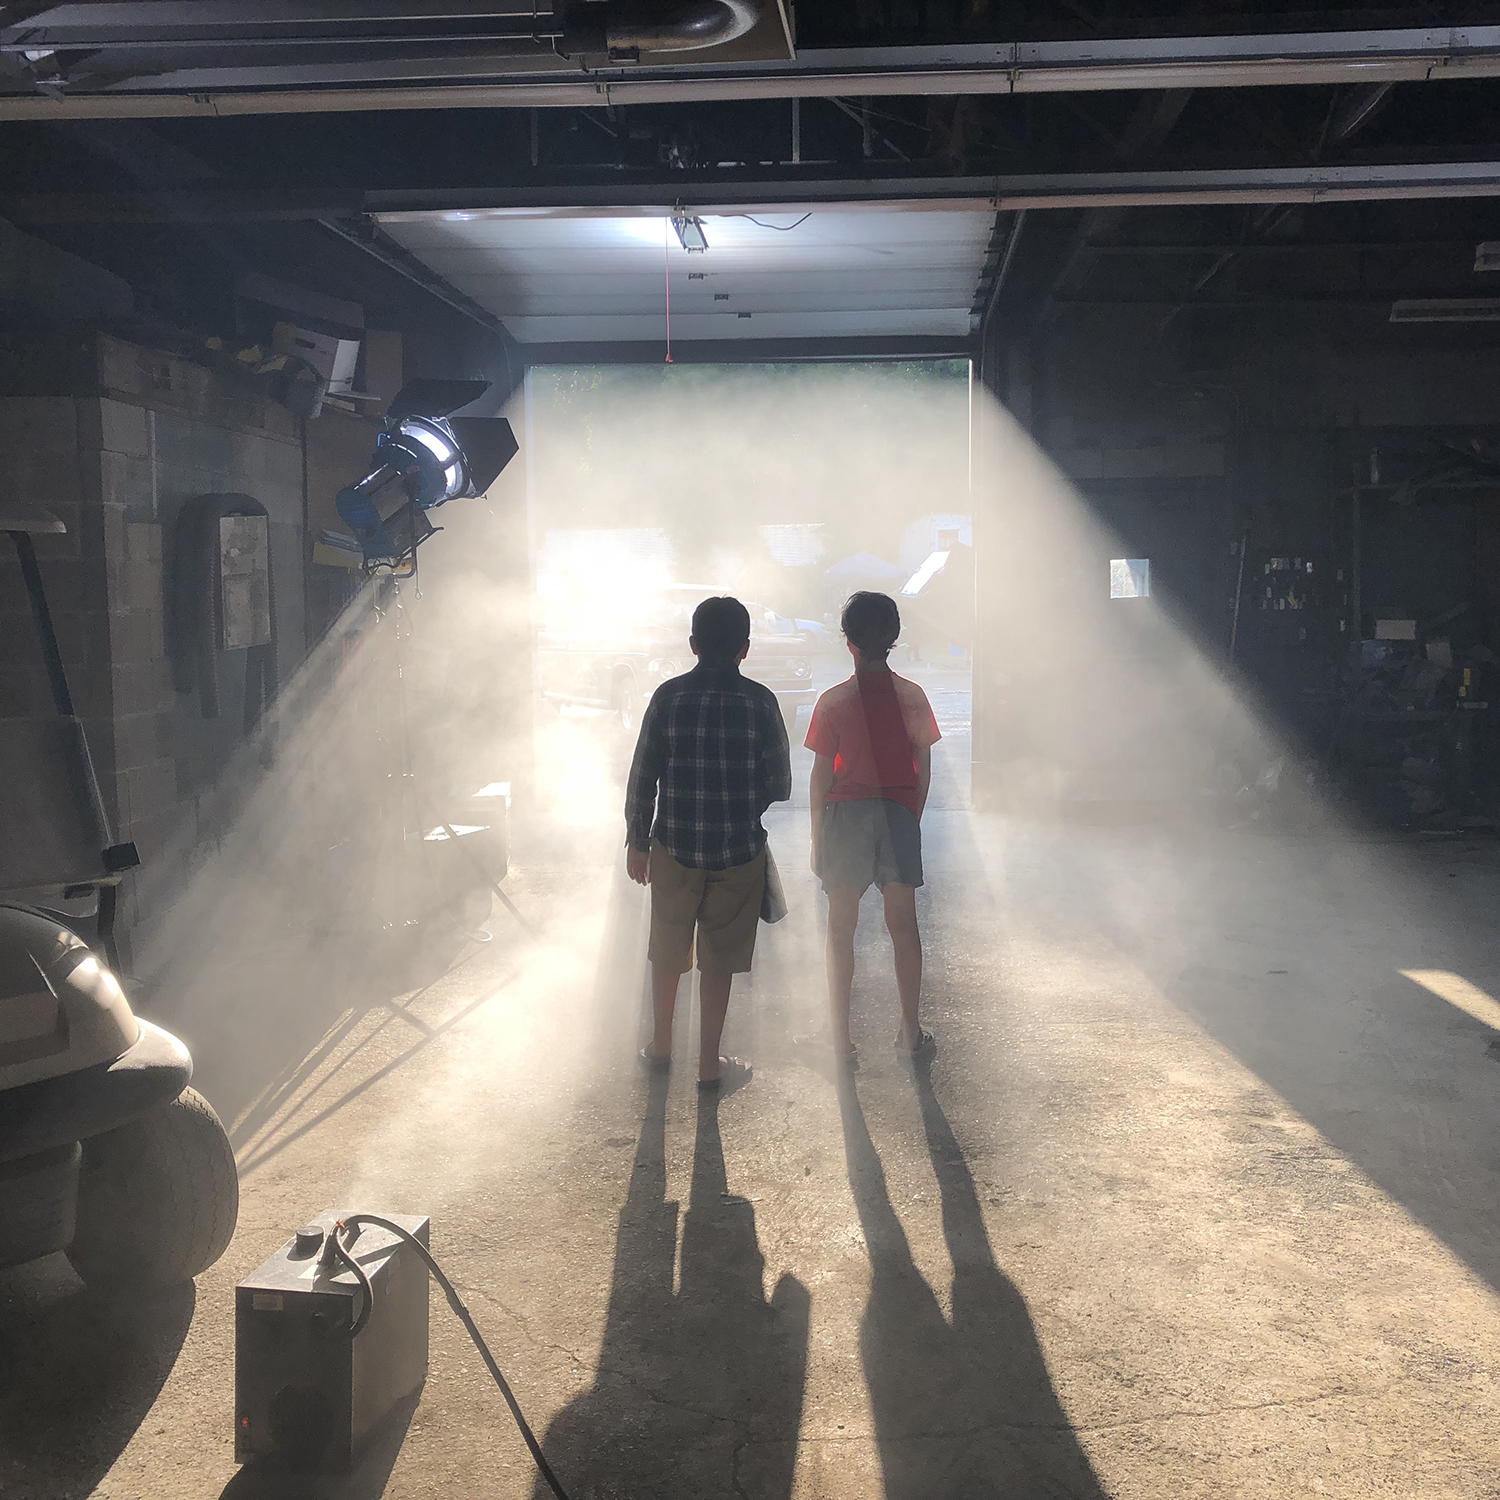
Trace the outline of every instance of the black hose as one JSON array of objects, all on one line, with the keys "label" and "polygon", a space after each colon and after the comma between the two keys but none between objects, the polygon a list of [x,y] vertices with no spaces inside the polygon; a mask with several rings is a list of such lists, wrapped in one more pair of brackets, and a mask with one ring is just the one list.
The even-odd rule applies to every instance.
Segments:
[{"label": "black hose", "polygon": [[[340,1229],[366,1224],[373,1225],[397,1236],[417,1252],[444,1293],[450,1307],[463,1324],[504,1398],[540,1473],[559,1500],[568,1500],[568,1496],[547,1461],[508,1384],[467,1308],[427,1247],[415,1236],[392,1220],[370,1213],[353,1213],[339,1221],[332,1234],[336,1244]],[[356,1271],[366,1291],[366,1308],[354,1331],[363,1327],[368,1315],[370,1304],[368,1281],[356,1265]],[[352,1266],[353,1262],[339,1244],[337,1253]]]},{"label": "black hose", "polygon": [[363,1294],[361,1311],[348,1328],[347,1337],[351,1340],[359,1334],[367,1324],[373,1309],[373,1292],[366,1273],[340,1242],[337,1225],[328,1238],[334,1256],[355,1275]]}]

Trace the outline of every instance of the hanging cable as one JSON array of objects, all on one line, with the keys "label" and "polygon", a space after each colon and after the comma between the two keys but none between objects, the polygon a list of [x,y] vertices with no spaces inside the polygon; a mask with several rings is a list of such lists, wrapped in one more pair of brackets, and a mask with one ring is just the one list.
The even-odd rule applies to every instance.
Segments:
[{"label": "hanging cable", "polygon": [[672,364],[670,313],[670,251],[671,221],[668,217],[664,222],[664,256],[666,303],[666,318],[665,322],[666,344],[665,363]]},{"label": "hanging cable", "polygon": [[723,216],[744,218],[760,227],[781,232],[789,232],[795,229],[813,215],[809,210],[791,224],[783,226],[776,225],[763,221],[748,213],[735,213]]}]

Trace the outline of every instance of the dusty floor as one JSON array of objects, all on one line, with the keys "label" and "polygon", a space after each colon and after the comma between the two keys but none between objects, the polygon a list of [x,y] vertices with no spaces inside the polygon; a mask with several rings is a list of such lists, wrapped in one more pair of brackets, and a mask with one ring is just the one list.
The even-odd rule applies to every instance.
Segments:
[{"label": "dusty floor", "polygon": [[[873,906],[867,912],[858,1001],[864,1068],[843,1092],[790,1042],[816,1018],[820,989],[817,904],[805,864],[805,814],[779,809],[772,830],[795,910],[763,938],[756,976],[735,1000],[727,1042],[759,1065],[752,1086],[705,1110],[684,1067],[655,1087],[639,1072],[645,897],[612,869],[615,836],[582,827],[564,855],[521,857],[507,889],[546,934],[533,946],[497,911],[494,940],[392,1009],[341,981],[335,954],[314,986],[296,953],[270,953],[166,1017],[195,1046],[201,1084],[232,1126],[244,1173],[240,1230],[226,1258],[188,1292],[123,1308],[95,1305],[59,1259],[0,1275],[0,1492],[9,1500],[297,1495],[303,1490],[236,1471],[232,1456],[232,1287],[295,1227],[334,1203],[431,1214],[434,1247],[463,1291],[573,1496],[910,1497],[1495,1496],[1500,1395],[1500,1073],[1490,1028],[1437,992],[1500,994],[1500,848],[1239,832],[1215,835],[979,818],[950,803],[927,821],[930,1021],[943,1049],[928,1078],[911,1079],[890,1053],[895,1004]],[[435,1297],[431,1373],[417,1409],[348,1484],[308,1494],[519,1498],[535,1490],[527,1453],[461,1329]]]}]

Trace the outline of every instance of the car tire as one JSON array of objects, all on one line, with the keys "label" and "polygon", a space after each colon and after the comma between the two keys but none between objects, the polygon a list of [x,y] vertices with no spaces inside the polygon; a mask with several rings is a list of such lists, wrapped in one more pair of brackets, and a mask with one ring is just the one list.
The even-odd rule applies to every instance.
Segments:
[{"label": "car tire", "polygon": [[190,1280],[216,1262],[230,1242],[237,1220],[239,1189],[232,1147],[215,1111],[199,1093],[188,1087],[172,1103],[122,1127],[85,1141],[78,1195],[77,1229],[66,1255],[85,1284],[106,1290],[168,1287]]},{"label": "car tire", "polygon": [[627,674],[621,676],[616,685],[615,692],[615,707],[622,727],[626,734],[634,734],[638,728],[640,719],[640,699],[633,676]]}]

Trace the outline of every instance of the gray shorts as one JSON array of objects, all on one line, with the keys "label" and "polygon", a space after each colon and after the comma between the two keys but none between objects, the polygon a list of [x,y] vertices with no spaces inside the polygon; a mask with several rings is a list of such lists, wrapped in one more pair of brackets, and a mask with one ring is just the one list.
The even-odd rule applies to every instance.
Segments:
[{"label": "gray shorts", "polygon": [[837,889],[865,889],[872,883],[883,890],[886,884],[923,885],[920,819],[902,803],[883,798],[828,802],[824,808],[818,873],[825,891]]}]

